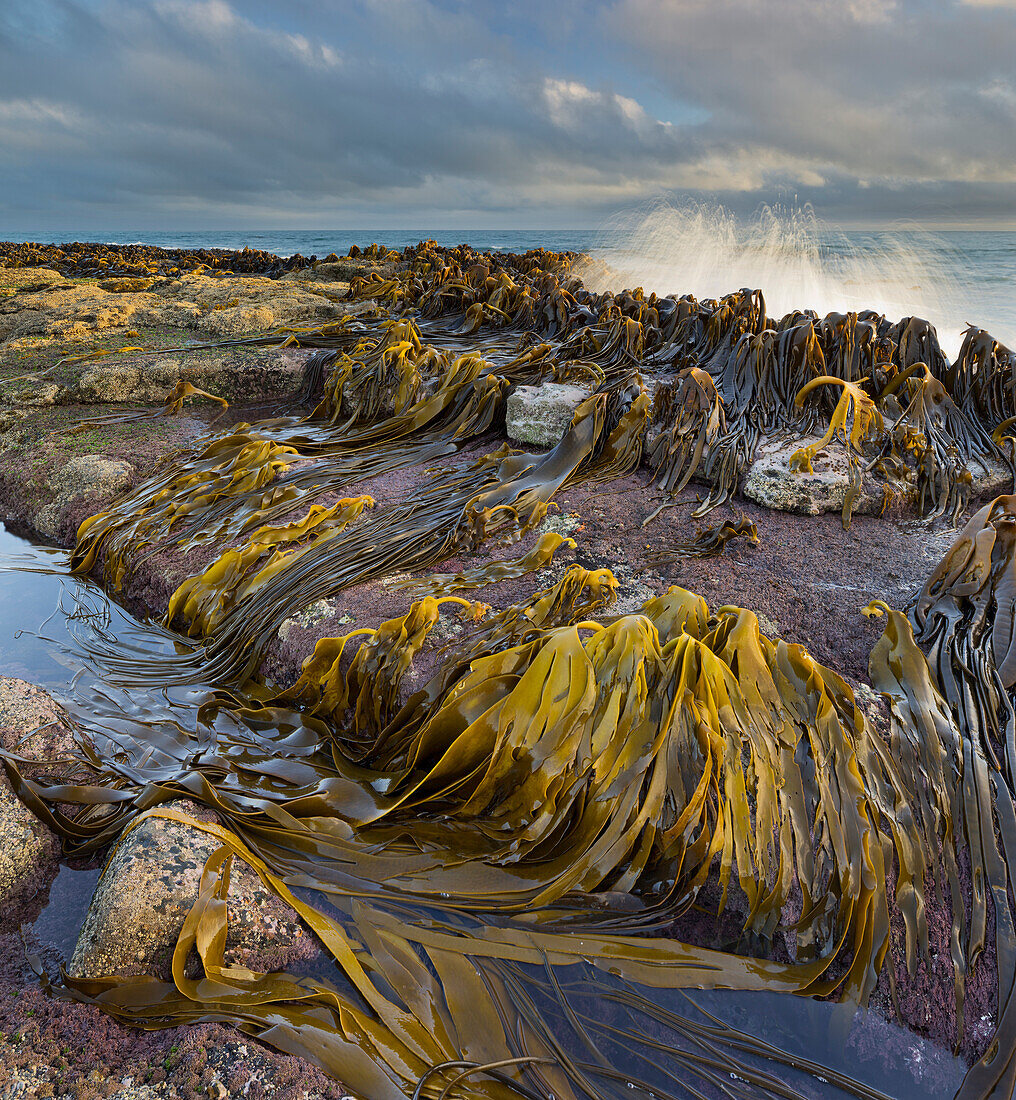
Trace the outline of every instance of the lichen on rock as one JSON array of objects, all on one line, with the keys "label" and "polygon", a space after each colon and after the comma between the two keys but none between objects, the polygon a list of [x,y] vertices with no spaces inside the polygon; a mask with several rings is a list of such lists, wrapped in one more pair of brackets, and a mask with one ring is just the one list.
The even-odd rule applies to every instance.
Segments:
[{"label": "lichen on rock", "polygon": [[[195,901],[204,861],[220,846],[214,837],[200,829],[158,816],[147,816],[121,839],[100,879],[69,966],[69,973],[78,978],[156,974],[169,978],[171,957],[185,918]],[[316,953],[315,941],[293,910],[271,893],[252,869],[237,859],[233,865],[227,902],[231,918],[226,955],[227,964],[249,965],[262,970],[272,970]],[[204,821],[210,816],[192,803],[178,801],[173,807]]]}]

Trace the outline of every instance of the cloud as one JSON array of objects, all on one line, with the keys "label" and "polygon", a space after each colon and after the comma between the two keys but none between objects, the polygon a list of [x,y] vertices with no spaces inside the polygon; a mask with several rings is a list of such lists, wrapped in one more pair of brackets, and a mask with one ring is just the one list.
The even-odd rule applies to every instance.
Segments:
[{"label": "cloud", "polygon": [[936,217],[984,217],[1013,212],[1016,193],[1016,99],[1011,62],[1016,40],[1013,14],[996,6],[909,0],[630,0],[548,7],[535,1],[506,6],[487,0],[349,0],[342,4],[276,0],[6,0],[0,11],[0,141],[7,165],[0,177],[0,203],[28,228],[45,217],[134,223],[376,224],[405,214],[435,228],[462,218],[589,224],[615,207],[665,192],[714,193],[744,207],[794,191],[843,218],[934,211]]}]

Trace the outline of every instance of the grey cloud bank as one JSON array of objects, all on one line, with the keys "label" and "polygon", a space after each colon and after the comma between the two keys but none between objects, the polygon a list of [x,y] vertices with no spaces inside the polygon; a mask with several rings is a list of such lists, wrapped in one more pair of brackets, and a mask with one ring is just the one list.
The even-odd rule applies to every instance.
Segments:
[{"label": "grey cloud bank", "polygon": [[589,226],[615,210],[664,194],[715,198],[744,213],[766,200],[812,201],[824,216],[848,223],[912,219],[925,223],[1016,227],[1016,4],[999,0],[618,0],[612,3],[496,4],[425,0],[233,0],[2,0],[0,17],[0,234],[53,225],[160,227],[195,226]]}]

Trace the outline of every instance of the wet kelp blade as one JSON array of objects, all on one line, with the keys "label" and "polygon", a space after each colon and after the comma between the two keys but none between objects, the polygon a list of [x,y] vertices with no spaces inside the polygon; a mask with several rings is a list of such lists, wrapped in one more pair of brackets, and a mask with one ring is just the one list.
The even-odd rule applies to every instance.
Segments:
[{"label": "wet kelp blade", "polygon": [[[571,256],[485,256],[422,244],[351,284],[350,297],[384,303],[374,318],[258,339],[318,348],[303,397],[322,396],[308,417],[281,417],[203,440],[80,531],[73,566],[122,588],[141,557],[174,539],[187,548],[214,536],[235,545],[192,577],[174,608],[204,640],[200,649],[152,661],[96,643],[109,678],[167,686],[220,685],[201,705],[191,753],[185,736],[160,738],[157,752],[92,753],[97,781],[86,790],[22,781],[15,759],[5,763],[21,796],[80,852],[108,845],[139,812],[187,796],[217,812],[225,849],[260,866],[279,894],[303,886],[330,896],[345,914],[340,930],[305,912],[341,965],[347,985],[338,993],[291,977],[228,972],[221,959],[228,856],[212,859],[186,932],[206,963],[201,980],[175,973],[173,986],[116,982],[99,991],[106,1006],[149,1026],[191,1018],[230,1018],[281,1046],[351,1060],[367,1085],[399,1095],[608,1095],[619,1083],[567,971],[582,964],[592,985],[609,973],[650,989],[676,983],[776,989],[864,1001],[875,984],[889,945],[888,873],[895,863],[910,964],[927,950],[925,899],[939,836],[973,852],[999,915],[1005,907],[1006,804],[1000,783],[1012,791],[1010,689],[1014,665],[1009,506],[981,518],[931,580],[914,613],[935,683],[927,685],[913,647],[895,684],[898,718],[887,741],[864,721],[846,684],[797,646],[761,635],[753,615],[674,590],[632,615],[608,617],[612,578],[570,569],[553,588],[498,614],[446,594],[458,576],[436,578],[429,595],[380,628],[322,642],[292,689],[273,698],[245,683],[284,619],[362,579],[430,568],[457,551],[536,526],[562,487],[625,476],[640,464],[650,409],[643,368],[665,372],[651,415],[660,432],[646,454],[663,490],[676,493],[697,476],[710,487],[698,515],[732,499],[763,437],[821,430],[847,447],[852,471],[845,521],[871,461],[904,482],[915,470],[930,513],[961,507],[968,464],[999,454],[990,436],[1012,418],[1012,352],[973,329],[951,368],[927,324],[852,313],[768,318],[762,294],[747,288],[716,301],[588,292],[569,271]],[[446,456],[499,425],[512,386],[571,379],[597,387],[549,454],[491,450],[475,463],[439,472],[413,500],[323,529],[313,496],[383,470]],[[803,894],[793,966],[685,946],[657,935],[698,902],[708,881],[743,904],[745,942],[773,943],[793,889]],[[741,1072],[731,1054],[751,1041],[700,1034],[680,1062],[680,1095],[785,1095],[778,1083]],[[455,607],[469,624],[423,688],[403,699],[403,676],[442,614]],[[988,896],[979,892],[967,913],[954,903],[956,1000],[986,941]],[[539,997],[551,998],[572,1029],[570,1046],[540,1023]],[[485,1005],[491,1041],[458,1039],[462,1014]],[[1012,990],[1011,935],[999,916],[1001,995]],[[660,1024],[660,1006],[641,987],[618,1001]],[[652,1040],[651,1028],[611,1020],[624,1047]],[[981,1073],[1004,1089],[1009,1055],[993,1052]],[[703,537],[710,550],[751,531],[720,526]],[[1012,1050],[1006,999],[1001,1050]],[[659,1096],[670,1084],[631,1082]]]},{"label": "wet kelp blade", "polygon": [[[282,1049],[309,1058],[362,1095],[395,1100],[407,1096],[600,1098],[636,1095],[661,1098],[712,1095],[713,1087],[738,1097],[794,1097],[812,1076],[837,1086],[821,1093],[881,1100],[885,1094],[832,1069],[736,1031],[687,1002],[663,1009],[652,989],[715,985],[754,989],[779,987],[779,967],[655,939],[642,945],[611,938],[609,962],[595,959],[606,943],[484,925],[446,913],[351,900],[334,903],[342,918],[331,917],[298,898],[233,834],[170,809],[149,811],[212,833],[223,845],[206,862],[196,903],[185,921],[173,958],[173,983],[145,979],[70,981],[78,995],[126,1021],[150,1027],[223,1019]],[[325,982],[282,972],[263,974],[223,963],[230,861],[242,857],[313,929],[338,966],[333,981]],[[188,978],[184,965],[192,948],[200,955],[202,978]]]},{"label": "wet kelp blade", "polygon": [[[766,639],[751,612],[724,607],[711,617],[701,599],[679,588],[649,602],[639,614],[598,621],[587,616],[609,606],[612,580],[573,566],[561,581],[512,613],[481,620],[412,701],[398,702],[398,681],[442,610],[468,601],[427,597],[378,630],[321,642],[292,694],[259,707],[218,700],[256,731],[279,726],[282,706],[301,701],[331,754],[267,751],[264,764],[231,751],[228,737],[182,759],[174,776],[164,760],[109,771],[110,789],[47,787],[19,778],[16,761],[5,762],[21,796],[80,852],[114,837],[133,811],[160,813],[212,832],[304,917],[339,962],[352,988],[348,993],[288,975],[261,975],[222,965],[226,852],[210,860],[203,890],[181,937],[180,960],[195,942],[204,961],[204,978],[189,980],[178,965],[172,987],[146,980],[80,984],[81,991],[124,1018],[153,1027],[193,1019],[231,1019],[271,1042],[306,1054],[371,1095],[406,1095],[431,1067],[453,1061],[502,1067],[510,1079],[538,1082],[536,1095],[620,1096],[639,1071],[614,1080],[594,1039],[605,1023],[574,1008],[569,968],[581,964],[587,984],[601,971],[638,986],[619,992],[625,1012],[606,1021],[633,1051],[655,1034],[643,1018],[694,1031],[683,1016],[663,1013],[650,991],[693,986],[828,994],[838,989],[862,1004],[873,986],[889,940],[884,855],[894,844],[919,896],[924,884],[903,828],[886,831],[903,791],[843,682],[797,647]],[[746,931],[772,938],[795,877],[805,895],[795,964],[779,964],[684,944],[645,933],[689,909],[708,877],[718,872],[724,891],[739,889],[747,901]],[[675,1058],[682,1082],[738,1079],[754,1087],[741,1095],[788,1095],[778,1079],[740,1063],[750,1039],[708,1032]],[[536,1005],[538,989],[554,1003],[587,1053],[563,1044]],[[198,824],[161,802],[191,797],[216,811],[228,827]],[[292,895],[299,885],[322,891],[347,917],[340,925]],[[688,1095],[654,1078],[658,1057],[641,1057],[647,1095]],[[462,1083],[463,1095],[502,1095],[498,1080]],[[77,801],[117,811],[65,817],[58,805]],[[490,1027],[463,1031],[486,1004]],[[358,642],[353,662],[343,666],[343,649]],[[369,1050],[372,1077],[358,1059]]]}]

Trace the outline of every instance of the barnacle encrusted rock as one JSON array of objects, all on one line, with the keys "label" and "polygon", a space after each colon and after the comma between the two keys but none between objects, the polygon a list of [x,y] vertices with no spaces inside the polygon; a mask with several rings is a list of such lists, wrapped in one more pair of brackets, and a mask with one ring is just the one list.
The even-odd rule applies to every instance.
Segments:
[{"label": "barnacle encrusted rock", "polygon": [[171,279],[118,278],[96,283],[73,282],[45,269],[34,269],[22,279],[14,279],[5,271],[6,285],[17,286],[17,292],[0,299],[0,343],[44,340],[83,341],[105,332],[145,326],[199,329],[210,338],[254,335],[274,326],[325,322],[353,311],[351,303],[335,302],[341,287],[328,279],[276,280],[258,277],[225,279],[194,273]]},{"label": "barnacle encrusted rock", "polygon": [[[4,773],[0,769],[0,922],[16,924],[37,896],[45,893],[56,874],[60,848],[59,840],[15,795]],[[70,724],[59,707],[45,691],[23,680],[0,676],[0,747],[23,757],[46,760],[68,754],[74,747]]]},{"label": "barnacle encrusted rock", "polygon": [[56,536],[61,515],[65,507],[76,499],[87,494],[102,498],[108,498],[124,490],[132,483],[135,472],[134,466],[127,461],[110,459],[92,454],[74,458],[55,474],[53,480],[54,498],[32,518],[32,526],[45,537]]},{"label": "barnacle encrusted rock", "polygon": [[86,404],[121,402],[149,404],[161,404],[181,379],[231,401],[288,396],[299,386],[305,361],[310,353],[299,349],[244,348],[212,353],[181,353],[162,355],[123,355],[101,360],[87,366],[71,391],[71,396]]},{"label": "barnacle encrusted rock", "polygon": [[556,445],[565,433],[579,404],[589,395],[589,390],[578,385],[563,383],[545,383],[541,385],[518,386],[508,398],[506,408],[506,428],[508,437],[518,442],[547,447]]},{"label": "barnacle encrusted rock", "polygon": [[[153,973],[169,978],[173,951],[186,916],[196,899],[204,862],[220,846],[217,838],[193,826],[151,815],[140,822],[121,840],[99,881],[70,963],[69,972],[76,977],[125,976]],[[263,972],[281,968],[295,959],[316,953],[315,941],[292,909],[269,892],[253,870],[237,858],[233,862],[227,901],[230,928],[225,959],[228,964],[248,965]],[[190,802],[175,802],[172,807],[200,820],[211,820],[209,814]]]},{"label": "barnacle encrusted rock", "polygon": [[251,307],[245,306],[237,306],[213,311],[199,321],[197,327],[214,338],[233,338],[270,329],[275,323],[275,313],[265,305]]},{"label": "barnacle encrusted rock", "polygon": [[[850,470],[848,457],[842,445],[836,442],[814,456],[812,473],[796,472],[790,468],[790,457],[800,448],[817,441],[818,435],[791,439],[773,439],[762,442],[742,485],[743,496],[768,508],[808,515],[841,511],[850,485]],[[864,486],[853,511],[860,514],[880,511],[883,503],[882,491],[874,492],[870,483]]]},{"label": "barnacle encrusted rock", "polygon": [[[842,511],[850,483],[849,459],[842,443],[834,442],[814,456],[812,473],[791,470],[791,457],[799,449],[817,441],[818,437],[813,435],[793,438],[774,438],[761,443],[741,487],[742,494],[748,499],[770,509],[808,515]],[[898,487],[869,474],[864,476],[853,512],[857,514],[879,514],[888,505],[913,502],[916,498],[916,486],[914,480]],[[984,466],[978,461],[971,462],[972,493],[974,497],[989,496],[1008,491],[1013,477],[1004,465],[990,458],[984,458]]]}]

